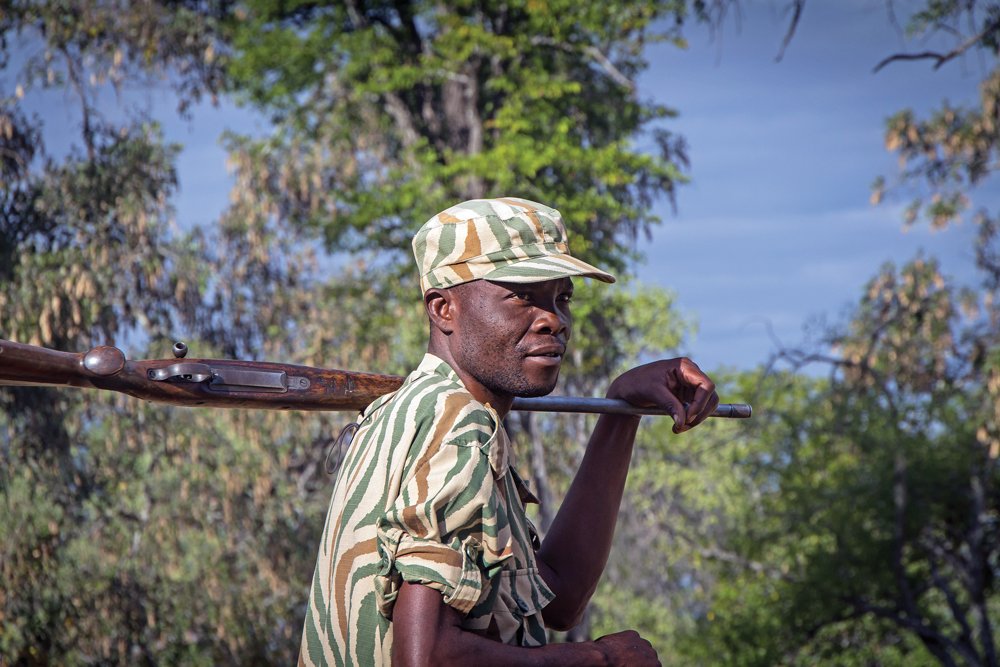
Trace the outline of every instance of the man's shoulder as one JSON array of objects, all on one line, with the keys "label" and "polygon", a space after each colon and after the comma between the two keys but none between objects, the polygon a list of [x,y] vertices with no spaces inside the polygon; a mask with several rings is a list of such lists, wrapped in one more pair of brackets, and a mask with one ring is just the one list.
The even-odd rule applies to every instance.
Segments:
[{"label": "man's shoulder", "polygon": [[499,418],[495,411],[475,398],[445,362],[432,355],[428,354],[417,368],[408,376],[398,391],[375,402],[365,410],[365,416],[375,420],[388,420],[420,429],[446,430],[454,433],[454,437],[482,441],[491,438],[499,425]]}]

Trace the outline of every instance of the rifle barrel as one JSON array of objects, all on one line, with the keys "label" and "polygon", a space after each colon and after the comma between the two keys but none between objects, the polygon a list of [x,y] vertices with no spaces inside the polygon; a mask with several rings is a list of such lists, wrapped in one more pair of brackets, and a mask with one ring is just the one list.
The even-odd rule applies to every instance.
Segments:
[{"label": "rifle barrel", "polygon": [[[638,407],[630,404],[623,400],[602,398],[559,396],[547,396],[534,398],[514,398],[512,410],[529,411],[639,415],[662,416],[672,416],[672,410],[652,407]],[[711,417],[746,419],[752,417],[752,407],[748,404],[718,404]]]}]

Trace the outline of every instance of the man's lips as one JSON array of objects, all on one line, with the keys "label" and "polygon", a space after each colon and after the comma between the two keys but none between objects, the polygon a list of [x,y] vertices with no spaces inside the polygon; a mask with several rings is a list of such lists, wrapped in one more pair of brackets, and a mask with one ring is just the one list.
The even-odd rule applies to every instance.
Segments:
[{"label": "man's lips", "polygon": [[544,363],[560,363],[565,352],[565,347],[560,345],[553,345],[535,348],[525,354],[526,358],[538,361]]}]

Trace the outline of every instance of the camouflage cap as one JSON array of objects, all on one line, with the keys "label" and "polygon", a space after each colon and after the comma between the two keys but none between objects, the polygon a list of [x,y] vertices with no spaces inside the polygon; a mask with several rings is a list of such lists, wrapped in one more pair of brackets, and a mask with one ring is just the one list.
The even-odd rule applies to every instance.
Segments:
[{"label": "camouflage cap", "polygon": [[412,244],[420,275],[421,291],[425,292],[432,288],[444,288],[480,279],[485,279],[518,283],[529,283],[574,276],[586,276],[610,283],[616,281],[613,276],[569,255],[566,231],[559,211],[544,205],[520,198],[472,199],[451,207],[431,218],[417,231]]}]

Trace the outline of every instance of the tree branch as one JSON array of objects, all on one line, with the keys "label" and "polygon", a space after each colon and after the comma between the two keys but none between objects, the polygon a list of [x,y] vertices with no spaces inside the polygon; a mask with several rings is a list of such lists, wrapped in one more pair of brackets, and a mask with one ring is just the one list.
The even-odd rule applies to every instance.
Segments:
[{"label": "tree branch", "polygon": [[530,445],[529,453],[535,492],[539,502],[540,533],[543,538],[552,524],[555,514],[553,505],[555,505],[544,452],[544,446],[541,436],[534,427],[534,414],[529,412],[519,412],[519,428],[525,435]]},{"label": "tree branch", "polygon": [[669,536],[680,541],[686,542],[689,546],[694,547],[697,553],[704,558],[735,565],[758,574],[764,574],[773,580],[792,580],[790,576],[775,568],[769,567],[765,564],[745,557],[731,551],[725,550],[717,546],[702,547],[700,541],[668,524],[664,529]]},{"label": "tree branch", "polygon": [[958,646],[959,652],[972,664],[979,663],[979,658],[975,653],[975,647],[970,626],[966,615],[954,592],[942,575],[934,558],[927,558],[930,568],[931,578],[936,588],[944,595],[947,605],[960,629],[960,642]]},{"label": "tree branch", "polygon": [[952,50],[946,53],[927,51],[912,53],[893,54],[884,59],[875,66],[872,73],[876,73],[889,64],[896,61],[906,61],[930,59],[936,61],[932,69],[938,69],[949,61],[961,55],[992,32],[1000,31],[1000,17],[986,26],[983,30],[968,39]]},{"label": "tree branch", "polygon": [[848,602],[863,611],[871,613],[877,617],[891,621],[902,628],[912,631],[918,636],[926,648],[946,667],[959,667],[950,653],[956,649],[952,640],[918,618],[914,618],[902,613],[897,609],[873,604],[861,599],[849,599]]},{"label": "tree branch", "polygon": [[778,54],[776,57],[776,62],[780,62],[796,31],[802,15],[803,10],[806,0],[793,0],[791,9],[792,11],[792,17],[788,28],[784,37]]},{"label": "tree branch", "polygon": [[529,42],[534,46],[547,46],[557,48],[569,53],[581,53],[588,56],[616,83],[631,93],[636,89],[635,83],[619,69],[615,65],[603,52],[591,45],[577,45],[560,42],[546,36],[533,36]]},{"label": "tree branch", "polygon": [[[407,147],[411,146],[420,138],[412,114],[400,97],[394,92],[387,92],[383,94],[386,112],[393,118],[399,129],[403,143]],[[367,29],[371,27],[371,23],[366,15],[358,5],[357,0],[351,0],[346,3],[348,16],[356,28]]]},{"label": "tree branch", "polygon": [[80,100],[82,115],[82,131],[88,159],[92,164],[96,159],[96,149],[94,139],[94,131],[92,125],[92,108],[88,100],[86,86],[82,79],[82,75],[77,68],[77,64],[69,50],[68,46],[59,48],[64,57],[70,81]]},{"label": "tree branch", "polygon": [[[962,585],[969,591],[970,595],[974,595],[974,581],[971,576],[969,564],[965,562],[961,555],[952,553],[941,545],[936,542],[933,537],[926,534],[930,531],[924,530],[925,534],[919,541],[920,545],[938,559],[942,563],[960,575],[962,580]],[[959,535],[954,535],[954,539],[959,541],[963,538]]]},{"label": "tree branch", "polygon": [[914,618],[920,618],[920,612],[907,578],[904,560],[906,539],[905,530],[905,517],[907,505],[906,482],[907,460],[898,448],[894,458],[893,480],[892,485],[893,493],[894,519],[892,557],[892,568],[901,599],[902,607],[907,616]]},{"label": "tree branch", "polygon": [[971,573],[971,580],[970,592],[974,607],[978,613],[980,635],[987,664],[992,665],[997,664],[997,656],[989,610],[986,600],[987,591],[986,572],[990,549],[985,544],[983,525],[983,518],[987,513],[987,505],[983,481],[978,471],[972,471],[970,478],[970,486],[972,491],[971,526],[969,533],[969,562]]}]

